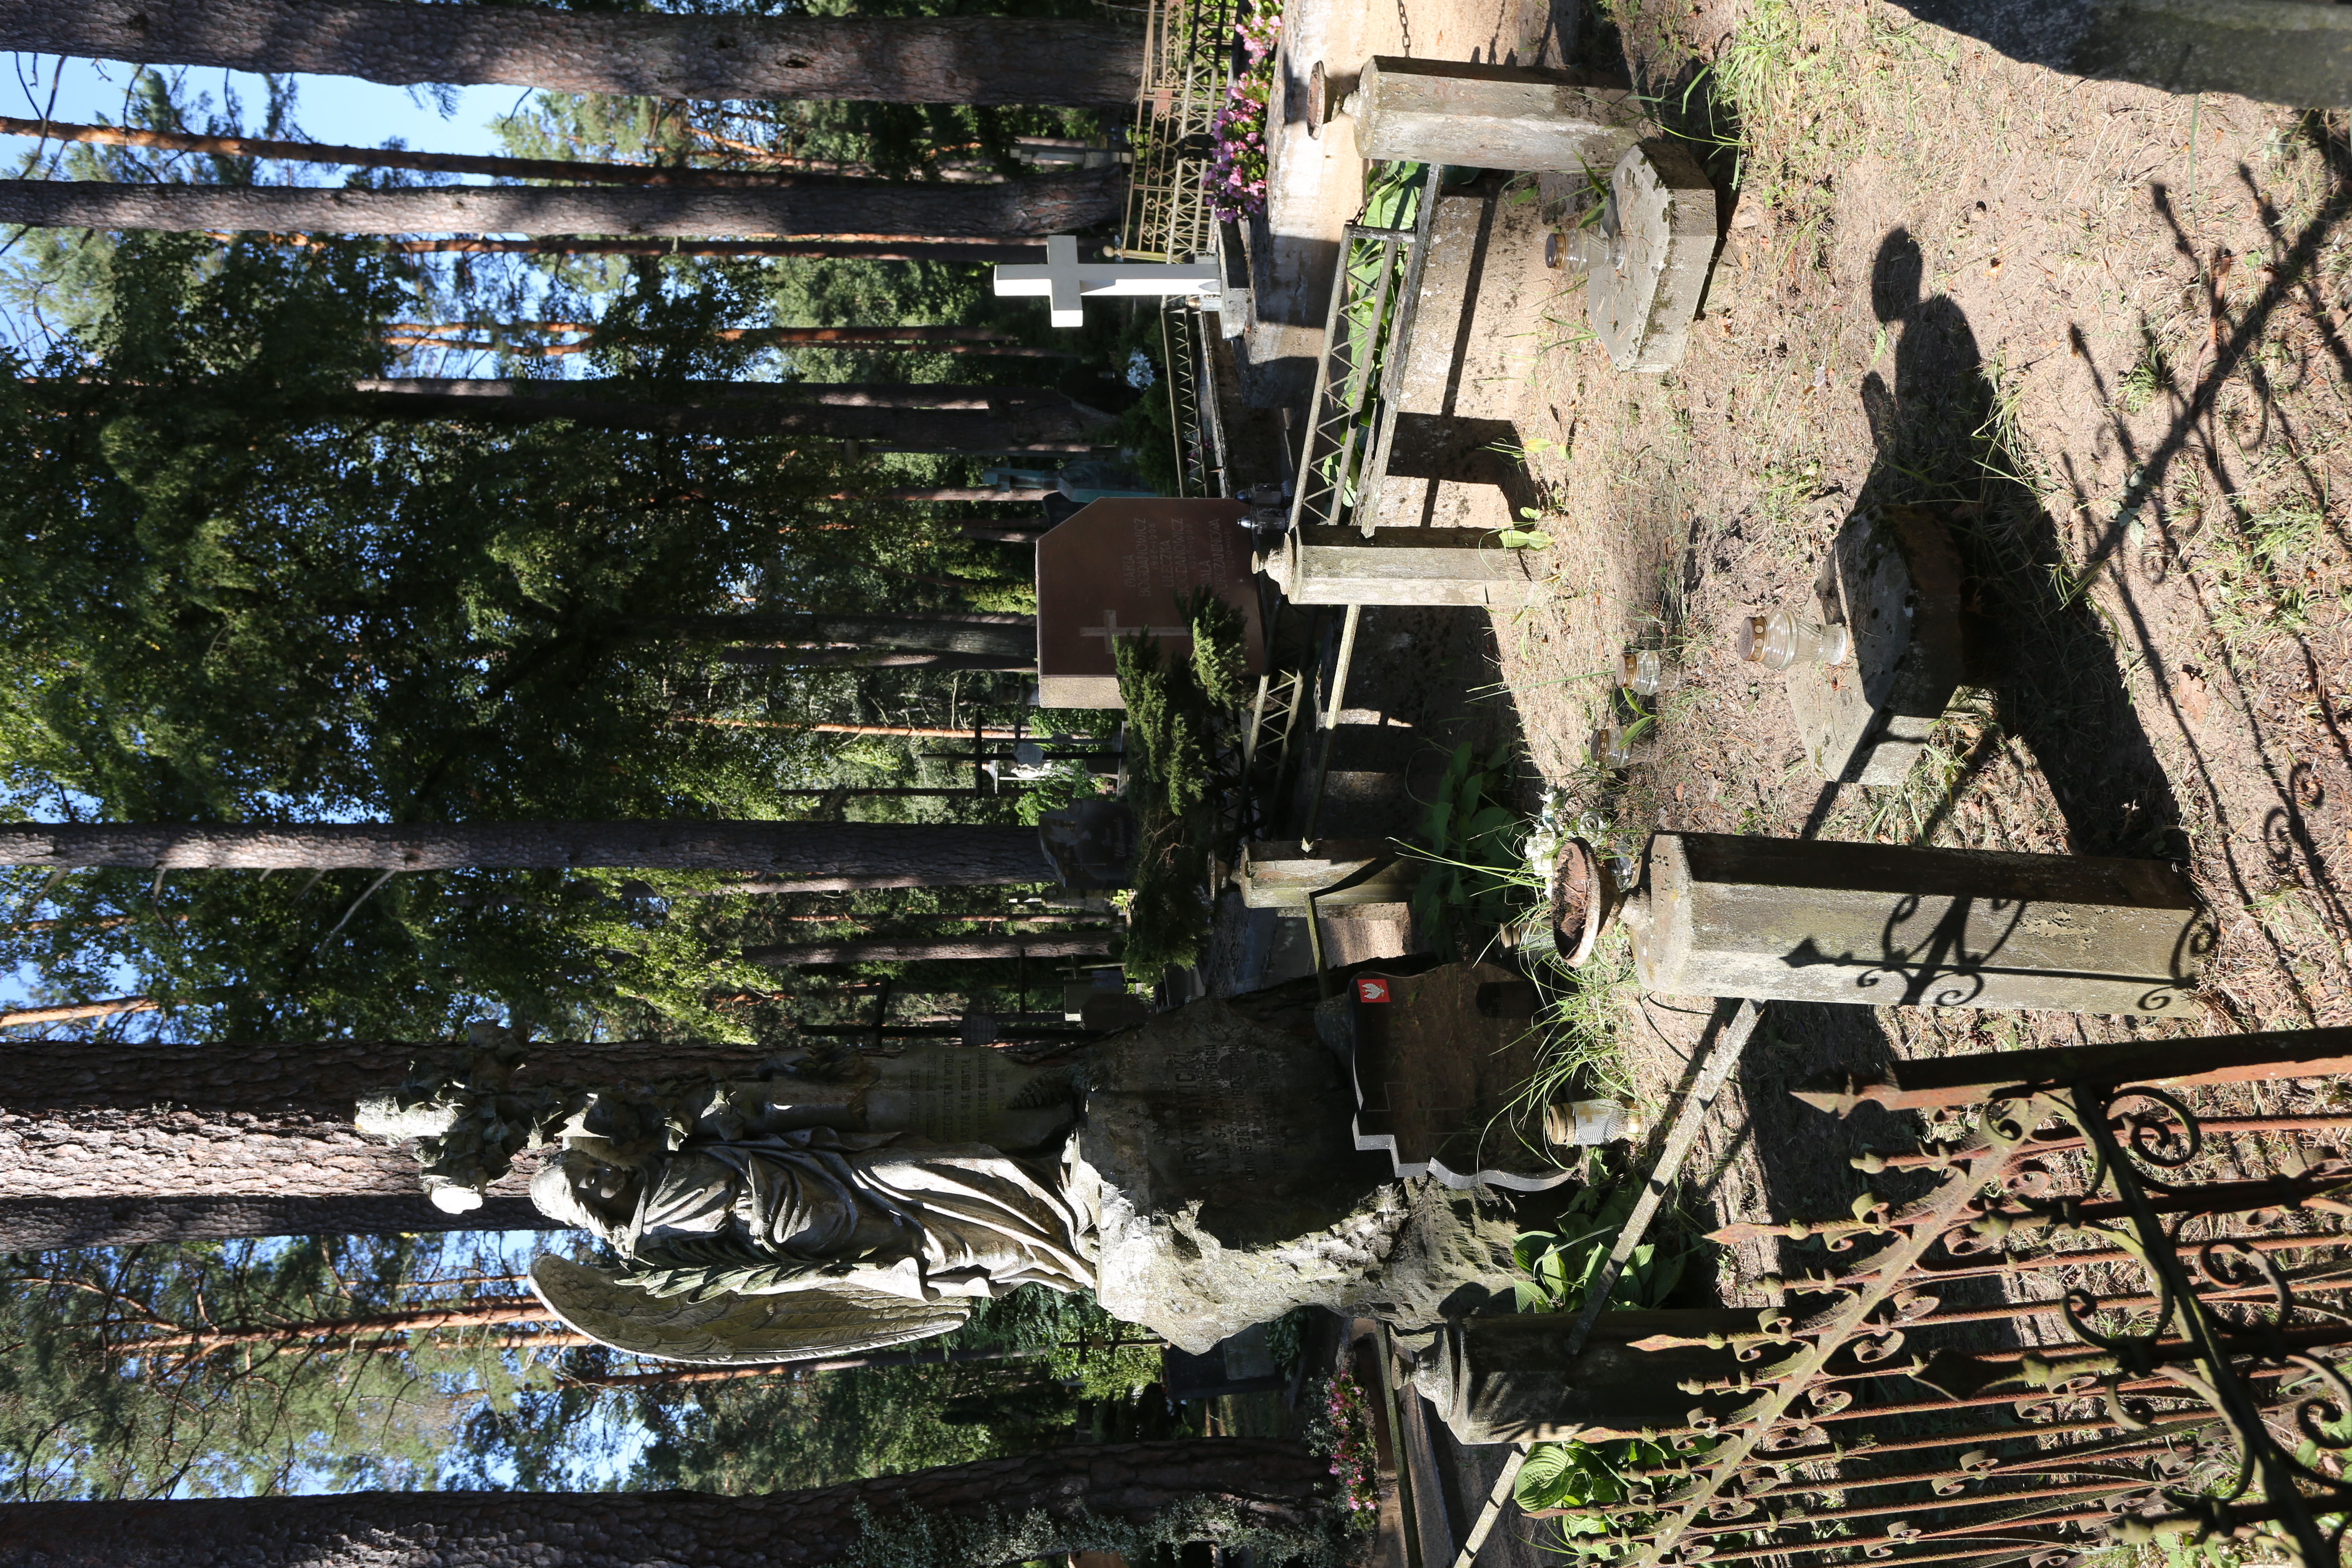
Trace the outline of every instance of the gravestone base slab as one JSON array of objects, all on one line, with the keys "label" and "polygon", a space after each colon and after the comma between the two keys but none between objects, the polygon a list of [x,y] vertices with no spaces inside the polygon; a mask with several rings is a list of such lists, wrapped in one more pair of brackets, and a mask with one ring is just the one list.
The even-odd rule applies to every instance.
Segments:
[{"label": "gravestone base slab", "polygon": [[1591,325],[1616,369],[1627,372],[1662,373],[1680,363],[1700,305],[1718,233],[1716,194],[1696,157],[1670,142],[1650,139],[1627,151],[1611,172],[1611,189],[1618,232],[1609,256],[1588,274],[1587,291]]},{"label": "gravestone base slab", "polygon": [[1843,625],[1852,635],[1853,655],[1843,665],[1800,664],[1786,672],[1786,689],[1804,753],[1824,781],[1884,785],[1899,784],[1920,756],[1961,679],[1963,665],[1959,562],[1942,521],[1919,508],[1892,508],[1882,514],[1858,513],[1841,530],[1813,589],[1809,614],[1822,625]]}]

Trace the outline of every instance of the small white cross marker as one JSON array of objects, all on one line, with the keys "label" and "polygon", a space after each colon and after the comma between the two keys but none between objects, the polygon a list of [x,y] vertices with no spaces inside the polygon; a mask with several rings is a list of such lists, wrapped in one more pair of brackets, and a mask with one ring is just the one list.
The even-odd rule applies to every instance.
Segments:
[{"label": "small white cross marker", "polygon": [[1051,323],[1058,328],[1082,325],[1081,297],[1094,295],[1161,297],[1220,293],[1222,273],[1214,260],[1179,264],[1125,264],[1081,262],[1075,236],[1052,236],[1046,240],[1047,258],[1045,264],[1002,264],[994,267],[994,293],[999,296],[1044,296],[1048,298]]}]

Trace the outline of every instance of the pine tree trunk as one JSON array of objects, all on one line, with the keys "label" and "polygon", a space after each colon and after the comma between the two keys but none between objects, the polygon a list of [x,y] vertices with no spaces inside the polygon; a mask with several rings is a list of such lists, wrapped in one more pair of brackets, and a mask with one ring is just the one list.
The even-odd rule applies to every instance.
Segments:
[{"label": "pine tree trunk", "polygon": [[[394,241],[388,248],[404,254],[613,255],[657,258],[672,256],[851,259],[898,262],[973,263],[1014,262],[1034,259],[1037,250],[1033,241],[946,240],[924,237],[894,241],[833,240],[780,241],[714,241],[619,240],[561,235],[513,239],[460,237]],[[272,236],[279,243],[301,243],[305,236]]]},{"label": "pine tree trunk", "polygon": [[395,85],[491,84],[673,99],[845,99],[910,102],[1128,107],[1138,89],[1141,37],[1128,28],[1100,22],[986,16],[923,18],[754,16],[567,12],[539,7],[387,4],[378,0],[86,0],[68,6],[50,0],[0,0],[0,47],[145,63],[349,76]]},{"label": "pine tree trunk", "polygon": [[607,868],[729,870],[784,876],[884,875],[924,878],[895,886],[949,886],[1038,882],[1052,877],[1034,829],[1013,826],[883,825],[800,822],[647,821],[418,824],[12,824],[0,826],[0,864],[68,868],[439,870],[443,869]]},{"label": "pine tree trunk", "polygon": [[[1005,339],[1014,335],[1001,329],[969,325],[902,325],[867,324],[824,327],[776,326],[717,329],[702,334],[714,341],[772,345],[867,346],[983,342]],[[423,338],[463,338],[477,332],[503,338],[521,334],[580,334],[593,339],[600,323],[525,319],[446,323],[404,321],[387,322],[385,331]]]},{"label": "pine tree trunk", "polygon": [[742,646],[756,644],[850,644],[864,647],[893,647],[910,651],[987,655],[1034,663],[1036,650],[1034,616],[1003,614],[941,612],[924,616],[856,616],[817,612],[745,612],[738,615],[670,617],[644,624],[646,631]]},{"label": "pine tree trunk", "polygon": [[[433,1206],[417,1185],[414,1161],[397,1156],[404,1191],[302,1196],[245,1194],[19,1198],[0,1197],[0,1253],[282,1236],[361,1235],[382,1236],[470,1230],[500,1231],[557,1228],[519,1191],[492,1191],[482,1206],[461,1216]],[[5,1114],[0,1113],[0,1140],[10,1131]]]},{"label": "pine tree trunk", "polygon": [[747,962],[776,966],[872,963],[895,963],[1096,956],[1107,953],[1112,933],[1105,931],[1070,935],[1035,936],[973,936],[942,939],[902,938],[877,939],[832,943],[785,943],[745,947],[740,955]]},{"label": "pine tree trunk", "polygon": [[109,998],[80,1004],[67,1004],[0,1011],[0,1026],[56,1023],[158,1010],[159,1005],[150,998],[134,996]]},{"label": "pine tree trunk", "polygon": [[466,408],[604,399],[623,406],[667,409],[745,408],[796,405],[902,410],[1013,411],[1072,409],[1069,396],[1048,387],[947,383],[861,383],[692,381],[666,386],[658,403],[634,401],[635,384],[622,381],[551,382],[548,380],[404,377],[362,379],[353,383],[353,392],[367,395],[441,397]]},{"label": "pine tree trunk", "polygon": [[917,442],[930,449],[979,453],[1084,452],[1095,444],[1082,432],[1102,422],[1067,400],[994,410],[969,407],[933,409],[870,402],[842,404],[815,400],[734,398],[686,404],[642,403],[593,395],[528,395],[508,391],[379,390],[364,386],[352,395],[356,407],[370,416],[406,420],[455,419],[478,423],[523,424],[562,419],[585,427],[662,434],[751,437],[798,436],[884,443]]},{"label": "pine tree trunk", "polygon": [[1035,502],[1056,491],[1039,488],[909,487],[861,492],[835,492],[824,499],[877,501],[971,501],[1027,503]]},{"label": "pine tree trunk", "polygon": [[[397,1086],[417,1059],[463,1053],[462,1044],[344,1041],[197,1045],[79,1041],[68,1050],[21,1049],[0,1054],[0,1198],[87,1204],[164,1195],[178,1199],[415,1197],[419,1192],[417,1168],[406,1152],[362,1136],[352,1121],[357,1100]],[[547,1042],[525,1063],[524,1073],[542,1082],[697,1076],[711,1069],[752,1073],[765,1053],[754,1046]]]},{"label": "pine tree trunk", "polygon": [[713,656],[719,662],[741,666],[816,668],[902,668],[937,671],[1034,672],[1034,651],[1026,656],[878,650],[861,648],[730,647],[720,649]]},{"label": "pine tree trunk", "polygon": [[[919,236],[957,238],[1045,236],[1087,228],[1117,217],[1123,205],[1123,172],[1106,170],[982,185],[888,182],[775,192],[508,185],[452,185],[364,190],[317,187],[141,184],[73,181],[0,180],[0,222],[46,227],[198,232],[247,231],[402,236],[436,233],[588,234],[627,236],[780,237],[806,235]],[[415,9],[498,14],[491,7],[416,5]]]},{"label": "pine tree trunk", "polygon": [[[43,1502],[0,1505],[0,1568],[504,1568],[525,1563],[561,1563],[564,1568],[637,1568],[688,1563],[698,1568],[812,1568],[837,1562],[865,1542],[884,1561],[989,1563],[1126,1544],[1120,1538],[1182,1504],[1202,1510],[1202,1531],[1232,1539],[1253,1528],[1286,1539],[1264,1560],[1276,1563],[1307,1551],[1324,1527],[1329,1465],[1298,1443],[1244,1438],[1210,1438],[1103,1446],[1076,1446],[801,1491],[736,1497],[684,1492],[353,1492],[341,1495],[144,1501]],[[1026,1523],[1034,1530],[1007,1541],[1001,1531]],[[904,1534],[906,1549],[886,1549]]]},{"label": "pine tree trunk", "polygon": [[109,1347],[118,1353],[145,1354],[166,1350],[201,1354],[231,1345],[310,1342],[522,1322],[548,1322],[555,1316],[535,1295],[524,1295],[392,1311],[353,1318],[280,1322],[259,1327],[215,1327],[117,1339]]},{"label": "pine tree trunk", "polygon": [[648,186],[763,189],[841,183],[842,175],[583,162],[488,155],[440,153],[396,148],[375,148],[77,123],[0,115],[0,132],[89,144],[128,146],[228,157],[482,175],[504,179]]}]

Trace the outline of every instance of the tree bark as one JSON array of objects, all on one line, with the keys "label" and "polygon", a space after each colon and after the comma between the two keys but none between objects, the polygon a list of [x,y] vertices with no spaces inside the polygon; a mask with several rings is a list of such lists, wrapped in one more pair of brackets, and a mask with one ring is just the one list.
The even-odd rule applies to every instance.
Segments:
[{"label": "tree bark", "polygon": [[940,612],[923,616],[858,616],[817,612],[751,611],[734,615],[672,617],[642,623],[646,632],[707,639],[739,646],[750,644],[851,644],[865,647],[893,647],[909,651],[988,655],[1034,662],[1036,651],[1034,616],[1007,614]]},{"label": "tree bark", "polygon": [[[471,1230],[557,1229],[520,1191],[492,1191],[482,1206],[460,1216],[435,1208],[416,1184],[414,1161],[398,1160],[406,1190],[332,1195],[287,1196],[249,1194],[149,1196],[0,1198],[0,1253],[279,1236],[360,1235],[383,1236]],[[13,1123],[0,1112],[0,1140],[8,1136]]]},{"label": "tree bark", "polygon": [[1001,411],[966,406],[933,409],[868,402],[845,405],[815,400],[733,398],[685,404],[634,402],[615,397],[522,395],[514,391],[381,390],[364,384],[352,395],[357,409],[371,416],[407,420],[450,419],[506,425],[562,420],[586,427],[661,434],[749,437],[799,436],[877,442],[920,442],[940,449],[968,452],[1084,452],[1095,444],[1082,432],[1102,422],[1069,401],[1010,406]]},{"label": "tree bark", "polygon": [[529,379],[401,377],[360,379],[352,384],[354,393],[374,396],[432,396],[470,408],[523,404],[608,401],[628,407],[700,409],[805,404],[833,407],[1003,412],[1032,409],[1064,410],[1074,406],[1067,395],[1049,388],[949,383],[690,382],[665,387],[658,402],[634,401],[636,384],[620,380],[557,381]]},{"label": "tree bark", "polygon": [[86,1003],[34,1007],[0,1012],[0,1026],[45,1024],[159,1010],[159,1004],[147,997],[115,997]]},{"label": "tree bark", "polygon": [[[718,329],[704,334],[714,341],[782,345],[855,346],[983,342],[1007,339],[1014,335],[1001,329],[969,325],[891,325],[871,324],[826,327],[778,326]],[[462,338],[480,331],[500,336],[517,333],[559,334],[577,333],[593,339],[599,328],[599,322],[520,319],[446,323],[404,321],[387,322],[386,331],[413,336]]]},{"label": "tree bark", "polygon": [[867,940],[832,943],[784,943],[742,948],[740,955],[746,962],[776,966],[795,965],[1007,959],[1021,957],[1055,958],[1107,954],[1112,932],[1104,931],[1069,935],[1033,936],[973,936],[942,939],[905,938]]},{"label": "tree bark", "polygon": [[[861,492],[835,492],[825,498],[835,500],[902,501],[971,501],[1034,502],[1056,492],[1049,489],[940,487],[937,488],[903,488]],[[1041,531],[1045,525],[1041,522],[1037,526]]]},{"label": "tree bark", "polygon": [[[721,663],[765,667],[901,668],[940,671],[1019,672],[1035,670],[1034,650],[1026,655],[898,651],[851,648],[731,647],[719,649],[713,657]],[[0,1024],[7,1021],[5,1015],[0,1015]]]},{"label": "tree bark", "polygon": [[376,148],[78,123],[0,115],[0,132],[91,144],[127,146],[223,156],[492,176],[496,178],[643,186],[766,189],[841,183],[840,175],[601,163],[422,152],[397,148]]},{"label": "tree bark", "polygon": [[673,99],[842,99],[914,102],[1128,107],[1139,88],[1140,37],[1128,28],[1100,22],[990,16],[921,18],[698,16],[566,12],[532,6],[449,6],[362,0],[97,0],[64,6],[48,0],[0,0],[0,47],[155,64],[350,76],[393,84],[492,84]]},{"label": "tree bark", "polygon": [[202,1354],[236,1344],[282,1343],[508,1323],[551,1321],[555,1316],[536,1296],[527,1295],[454,1305],[416,1308],[355,1318],[275,1323],[258,1327],[199,1329],[114,1341],[109,1347],[117,1353],[143,1355],[165,1350]]},{"label": "tree bark", "polygon": [[1101,1446],[1074,1446],[809,1490],[736,1497],[693,1493],[354,1492],[328,1496],[7,1504],[0,1510],[0,1568],[506,1568],[523,1563],[562,1563],[565,1568],[638,1568],[688,1563],[698,1568],[810,1568],[840,1561],[875,1531],[931,1523],[934,1540],[955,1541],[940,1561],[987,1563],[996,1530],[1041,1515],[1040,1539],[1021,1541],[1013,1557],[1118,1545],[1118,1529],[1146,1526],[1180,1503],[1209,1503],[1222,1531],[1262,1530],[1289,1538],[1297,1551],[1322,1527],[1329,1466],[1299,1443],[1248,1438],[1214,1438]]},{"label": "tree bark", "polygon": [[897,886],[947,886],[1038,882],[1051,875],[1034,829],[1013,826],[886,825],[799,822],[646,821],[417,824],[12,824],[0,826],[0,864],[66,868],[439,870],[443,869],[608,868],[730,870],[784,876],[902,875],[927,879]]},{"label": "tree bark", "polygon": [[[19,1050],[0,1054],[0,1198],[86,1205],[167,1194],[175,1199],[418,1198],[417,1166],[405,1152],[362,1136],[352,1121],[358,1099],[396,1087],[417,1058],[462,1053],[459,1043],[325,1042],[185,1045],[77,1042],[72,1051]],[[550,1042],[536,1049],[522,1072],[541,1081],[629,1079],[755,1071],[763,1051],[741,1046]],[[519,1172],[503,1184],[512,1192],[523,1178]],[[479,1228],[478,1214],[463,1227]]]},{"label": "tree bark", "polygon": [[[985,184],[952,185],[892,182],[777,192],[506,185],[451,185],[370,190],[278,186],[228,186],[37,180],[0,180],[0,222],[46,227],[198,232],[247,231],[401,236],[436,233],[544,234],[760,237],[850,234],[979,238],[1067,233],[1112,220],[1123,207],[1123,171],[1107,170]],[[415,9],[498,15],[491,7],[417,5]]]},{"label": "tree bark", "polygon": [[[779,241],[708,241],[622,240],[557,235],[518,239],[457,237],[394,241],[388,248],[405,254],[449,253],[548,255],[612,255],[656,258],[670,256],[852,259],[900,262],[973,263],[1014,262],[1034,259],[1037,249],[1033,242],[1017,240],[950,240],[922,237],[893,241],[837,240]],[[300,235],[271,235],[279,243],[301,243],[308,237]]]}]

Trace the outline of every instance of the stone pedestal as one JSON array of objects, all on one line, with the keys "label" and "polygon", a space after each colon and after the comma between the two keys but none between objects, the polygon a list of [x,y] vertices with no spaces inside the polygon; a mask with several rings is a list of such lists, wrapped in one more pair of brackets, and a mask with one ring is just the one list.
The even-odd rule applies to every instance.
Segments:
[{"label": "stone pedestal", "polygon": [[1399,1180],[1386,1156],[1356,1150],[1351,1127],[1356,1100],[1341,1057],[1317,1036],[1318,989],[1312,981],[1232,1002],[1203,1000],[1151,1018],[1089,1052],[1084,1068],[1087,1095],[1076,1147],[1083,1179],[1100,1184],[1100,1301],[1116,1315],[1153,1328],[1180,1348],[1198,1354],[1229,1335],[1302,1305],[1318,1305],[1419,1329],[1510,1295],[1517,1226],[1507,1195],[1486,1189],[1456,1192],[1437,1182]]},{"label": "stone pedestal", "polygon": [[1244,845],[1236,878],[1246,908],[1304,911],[1308,895],[1331,889],[1382,861],[1387,863],[1351,885],[1316,899],[1318,910],[1405,901],[1417,882],[1423,861],[1398,855],[1393,845],[1386,839],[1323,839],[1303,852],[1295,839]]},{"label": "stone pedestal", "polygon": [[1535,1073],[1539,1051],[1538,997],[1532,983],[1511,971],[1488,963],[1452,963],[1408,976],[1358,973],[1346,997],[1357,1099],[1355,1146],[1386,1152],[1400,1176],[1430,1176],[1457,1188],[1486,1184],[1524,1191],[1541,1191],[1567,1181],[1570,1173],[1545,1148],[1546,1108],[1520,1109],[1514,1104]]},{"label": "stone pedestal", "polygon": [[1635,98],[1624,89],[1588,85],[1594,79],[1579,73],[1381,56],[1369,60],[1345,109],[1354,118],[1357,150],[1368,161],[1401,160],[1486,169],[1570,171],[1610,167],[1649,127]]},{"label": "stone pedestal", "polygon": [[1659,1310],[1602,1313],[1578,1355],[1564,1353],[1575,1313],[1535,1313],[1473,1318],[1453,1322],[1416,1361],[1412,1380],[1460,1442],[1470,1445],[1627,1437],[1683,1426],[1697,1399],[1678,1386],[1682,1382],[1737,1376],[1740,1367],[1731,1351],[1692,1347],[1635,1351],[1629,1342],[1662,1331],[1682,1339],[1755,1331],[1755,1311]]},{"label": "stone pedestal", "polygon": [[1294,530],[1265,560],[1264,569],[1294,605],[1437,605],[1521,606],[1549,598],[1549,584],[1527,572],[1522,552],[1505,548],[1486,530],[1447,528],[1381,529],[1369,538],[1352,527],[1310,526]]},{"label": "stone pedestal", "polygon": [[1859,1005],[2045,1009],[2137,1016],[2185,1016],[2217,932],[2183,875],[2168,862],[1695,834],[1657,834],[1650,840],[1638,886],[1624,897],[1622,917],[1633,932],[1637,969],[1643,987],[1663,994]]},{"label": "stone pedestal", "polygon": [[1671,142],[1654,138],[1626,150],[1612,168],[1602,237],[1607,244],[1587,275],[1588,310],[1596,334],[1620,372],[1664,372],[1681,362],[1701,300],[1718,237],[1716,193],[1695,156]]},{"label": "stone pedestal", "polygon": [[1886,785],[1899,783],[1915,764],[1961,679],[1963,666],[1959,563],[1945,525],[1925,510],[1906,507],[1854,515],[1841,531],[1806,605],[1793,607],[1822,625],[1843,625],[1852,635],[1853,655],[1842,665],[1801,664],[1786,671],[1786,688],[1801,743],[1812,768],[1825,781]]}]

